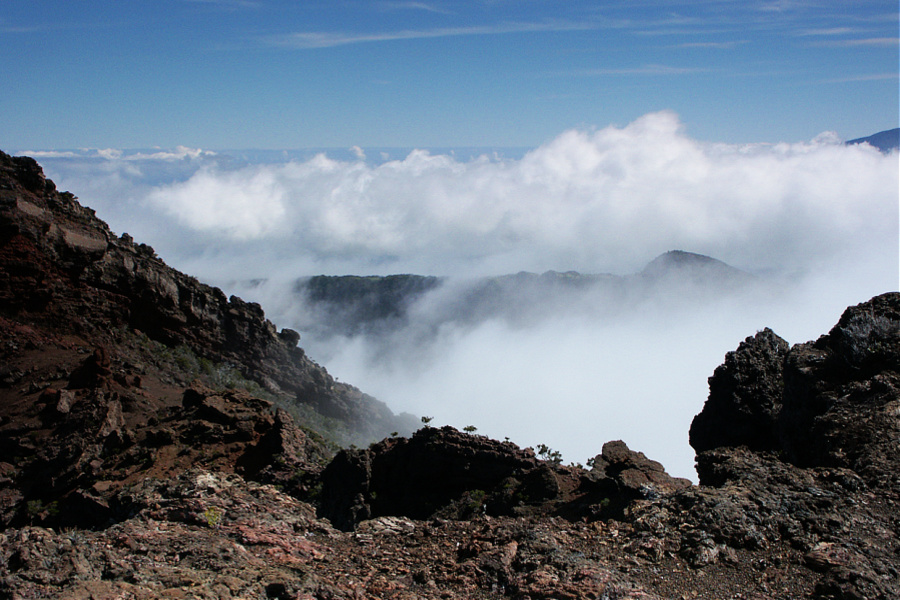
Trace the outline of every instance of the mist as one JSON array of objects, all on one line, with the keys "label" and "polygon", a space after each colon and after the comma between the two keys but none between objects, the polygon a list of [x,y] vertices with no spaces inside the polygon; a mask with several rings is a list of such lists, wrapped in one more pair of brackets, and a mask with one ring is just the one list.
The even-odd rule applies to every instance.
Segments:
[{"label": "mist", "polygon": [[[707,378],[740,341],[767,326],[793,344],[825,334],[846,306],[898,288],[898,155],[885,155],[868,146],[847,146],[828,132],[811,141],[768,145],[722,145],[692,139],[673,112],[651,113],[627,125],[567,131],[514,159],[493,152],[467,159],[418,149],[397,157],[356,148],[339,158],[332,153],[259,161],[228,154],[182,148],[175,151],[32,153],[61,189],[73,191],[118,233],[127,232],[153,247],[168,264],[249,300],[259,301],[277,326],[301,329],[301,346],[334,375],[385,401],[394,410],[435,417],[432,424],[475,425],[480,433],[526,445],[543,443],[562,452],[566,462],[586,462],[610,439],[620,439],[664,464],[672,474],[695,478],[687,427],[707,396]],[[478,277],[549,270],[623,274],[636,273],[656,256],[673,248],[709,255],[754,275],[759,283],[736,291],[676,285],[658,289],[655,295],[614,299],[585,292],[563,310],[542,311],[533,319],[488,318],[464,323],[437,319],[448,290]],[[446,276],[451,283],[417,300],[403,326],[383,335],[334,336],[303,329],[315,316],[294,289],[297,278],[320,275],[413,273]]]},{"label": "mist", "polygon": [[339,379],[358,386],[388,403],[393,410],[434,417],[433,423],[478,427],[478,433],[501,439],[508,438],[522,446],[545,444],[561,452],[566,462],[584,463],[599,452],[604,442],[618,438],[664,464],[670,473],[695,480],[694,453],[687,443],[691,419],[700,411],[708,393],[707,380],[729,351],[766,326],[792,343],[810,341],[827,332],[837,321],[844,308],[888,289],[860,281],[853,265],[836,266],[826,274],[787,278],[759,277],[738,289],[716,290],[711,282],[694,285],[672,283],[649,290],[657,295],[630,294],[625,298],[592,288],[571,296],[564,310],[554,303],[548,312],[525,296],[518,300],[529,307],[523,320],[521,307],[472,321],[447,320],[444,305],[463,294],[468,283],[450,279],[444,286],[421,297],[409,306],[408,318],[392,327],[349,335],[327,335],[315,326],[316,308],[305,303],[292,282],[265,281],[237,285],[239,295],[262,302],[280,323],[289,323],[303,331],[301,345]]}]

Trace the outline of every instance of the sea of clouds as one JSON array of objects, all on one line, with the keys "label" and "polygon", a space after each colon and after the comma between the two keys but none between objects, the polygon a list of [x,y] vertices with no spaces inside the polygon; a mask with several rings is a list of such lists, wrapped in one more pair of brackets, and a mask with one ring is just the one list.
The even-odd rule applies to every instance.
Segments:
[{"label": "sea of clouds", "polygon": [[[250,300],[260,301],[275,324],[288,327],[304,322],[308,309],[292,290],[295,278],[312,275],[417,273],[461,278],[547,270],[632,274],[665,250],[680,249],[709,255],[759,276],[767,284],[743,296],[702,293],[680,302],[648,301],[608,318],[580,312],[539,319],[529,327],[492,319],[469,327],[442,326],[425,352],[402,352],[402,335],[386,361],[376,340],[360,336],[337,343],[304,336],[300,344],[332,373],[385,401],[395,410],[433,416],[435,424],[475,425],[481,433],[527,445],[543,443],[561,451],[567,461],[585,462],[609,439],[618,439],[662,462],[675,474],[695,478],[686,431],[707,396],[706,377],[741,340],[768,325],[793,344],[814,338],[830,329],[846,306],[898,288],[898,154],[885,155],[866,145],[847,146],[828,132],[806,142],[759,145],[723,145],[692,139],[673,112],[647,114],[624,127],[570,130],[536,148],[511,157],[497,152],[472,155],[416,150],[395,154],[356,148],[340,153],[235,153],[188,149],[143,151],[95,150],[31,152],[61,188],[75,193],[116,231],[151,245],[171,265]],[[417,317],[427,320],[427,298]]]}]

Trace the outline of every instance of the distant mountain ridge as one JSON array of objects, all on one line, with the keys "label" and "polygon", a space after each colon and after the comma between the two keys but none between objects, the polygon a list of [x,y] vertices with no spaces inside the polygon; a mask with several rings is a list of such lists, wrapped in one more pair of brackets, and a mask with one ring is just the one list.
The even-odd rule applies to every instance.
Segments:
[{"label": "distant mountain ridge", "polygon": [[900,149],[900,128],[893,129],[884,131],[865,137],[847,141],[846,144],[851,145],[867,143],[885,153]]},{"label": "distant mountain ridge", "polygon": [[[674,249],[657,257],[633,275],[586,274],[575,271],[534,273],[523,271],[518,273],[464,281],[451,278],[408,274],[381,276],[316,276],[297,280],[294,289],[307,308],[307,322],[296,325],[303,331],[325,339],[334,335],[384,334],[407,326],[414,317],[427,315],[432,328],[448,323],[471,325],[491,319],[502,319],[514,324],[524,325],[547,317],[583,310],[595,312],[666,294],[678,295],[700,290],[736,291],[757,281],[753,275],[708,256]],[[603,298],[603,303],[593,301],[598,297]]]}]

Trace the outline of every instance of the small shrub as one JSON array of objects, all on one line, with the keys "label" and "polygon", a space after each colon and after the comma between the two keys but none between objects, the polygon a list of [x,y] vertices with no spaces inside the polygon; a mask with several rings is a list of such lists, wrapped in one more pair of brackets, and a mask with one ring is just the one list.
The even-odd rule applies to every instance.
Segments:
[{"label": "small shrub", "polygon": [[476,512],[483,509],[484,501],[487,493],[484,490],[476,489],[468,492],[468,507],[471,512]]},{"label": "small shrub", "polygon": [[544,444],[539,444],[537,448],[537,453],[541,460],[544,460],[558,465],[562,463],[562,456],[561,452],[552,449]]},{"label": "small shrub", "polygon": [[220,525],[224,515],[224,511],[214,506],[210,506],[204,511],[203,516],[209,528],[216,528]]}]

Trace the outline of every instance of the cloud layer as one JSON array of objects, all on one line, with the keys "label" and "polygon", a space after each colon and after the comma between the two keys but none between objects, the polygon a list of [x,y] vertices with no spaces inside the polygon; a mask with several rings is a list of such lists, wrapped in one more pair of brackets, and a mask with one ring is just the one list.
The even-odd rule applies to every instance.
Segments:
[{"label": "cloud layer", "polygon": [[[518,160],[483,158],[464,162],[418,149],[402,159],[372,165],[363,160],[337,161],[320,154],[308,161],[226,168],[219,162],[203,163],[188,179],[154,187],[142,200],[143,206],[172,218],[176,225],[203,236],[204,251],[245,256],[255,240],[280,247],[313,272],[474,274],[553,269],[591,271],[633,269],[663,251],[678,248],[704,253],[750,269],[805,269],[871,241],[896,239],[897,160],[863,146],[846,147],[828,134],[806,143],[765,146],[730,146],[702,143],[687,136],[674,113],[651,113],[625,127],[567,131]],[[272,263],[260,261],[261,276],[272,276]]]},{"label": "cloud layer", "polygon": [[[546,443],[562,451],[567,460],[586,461],[606,440],[620,437],[685,477],[691,475],[692,452],[687,445],[687,427],[706,397],[706,377],[743,338],[768,325],[793,343],[812,339],[832,326],[845,306],[898,287],[898,160],[867,146],[846,146],[829,133],[804,143],[738,146],[706,143],[689,137],[675,114],[664,112],[647,115],[623,127],[567,131],[516,160],[487,155],[469,161],[417,149],[398,159],[372,160],[381,153],[354,148],[340,161],[323,153],[307,159],[262,162],[189,149],[135,153],[97,151],[43,156],[39,159],[61,188],[75,192],[115,229],[152,245],[168,263],[262,304],[279,326],[297,326],[304,308],[291,293],[291,280],[306,275],[419,273],[463,277],[544,270],[631,273],[667,249],[681,249],[709,255],[766,277],[777,294],[681,303],[677,310],[642,308],[614,319],[559,317],[522,328],[498,322],[440,330],[424,361],[399,353],[395,361],[372,361],[379,341],[356,337],[335,347],[305,336],[301,343],[334,374],[385,400],[394,409],[435,416],[436,422],[478,426],[480,432],[526,444]],[[247,280],[267,278],[266,285],[246,286]]]}]

